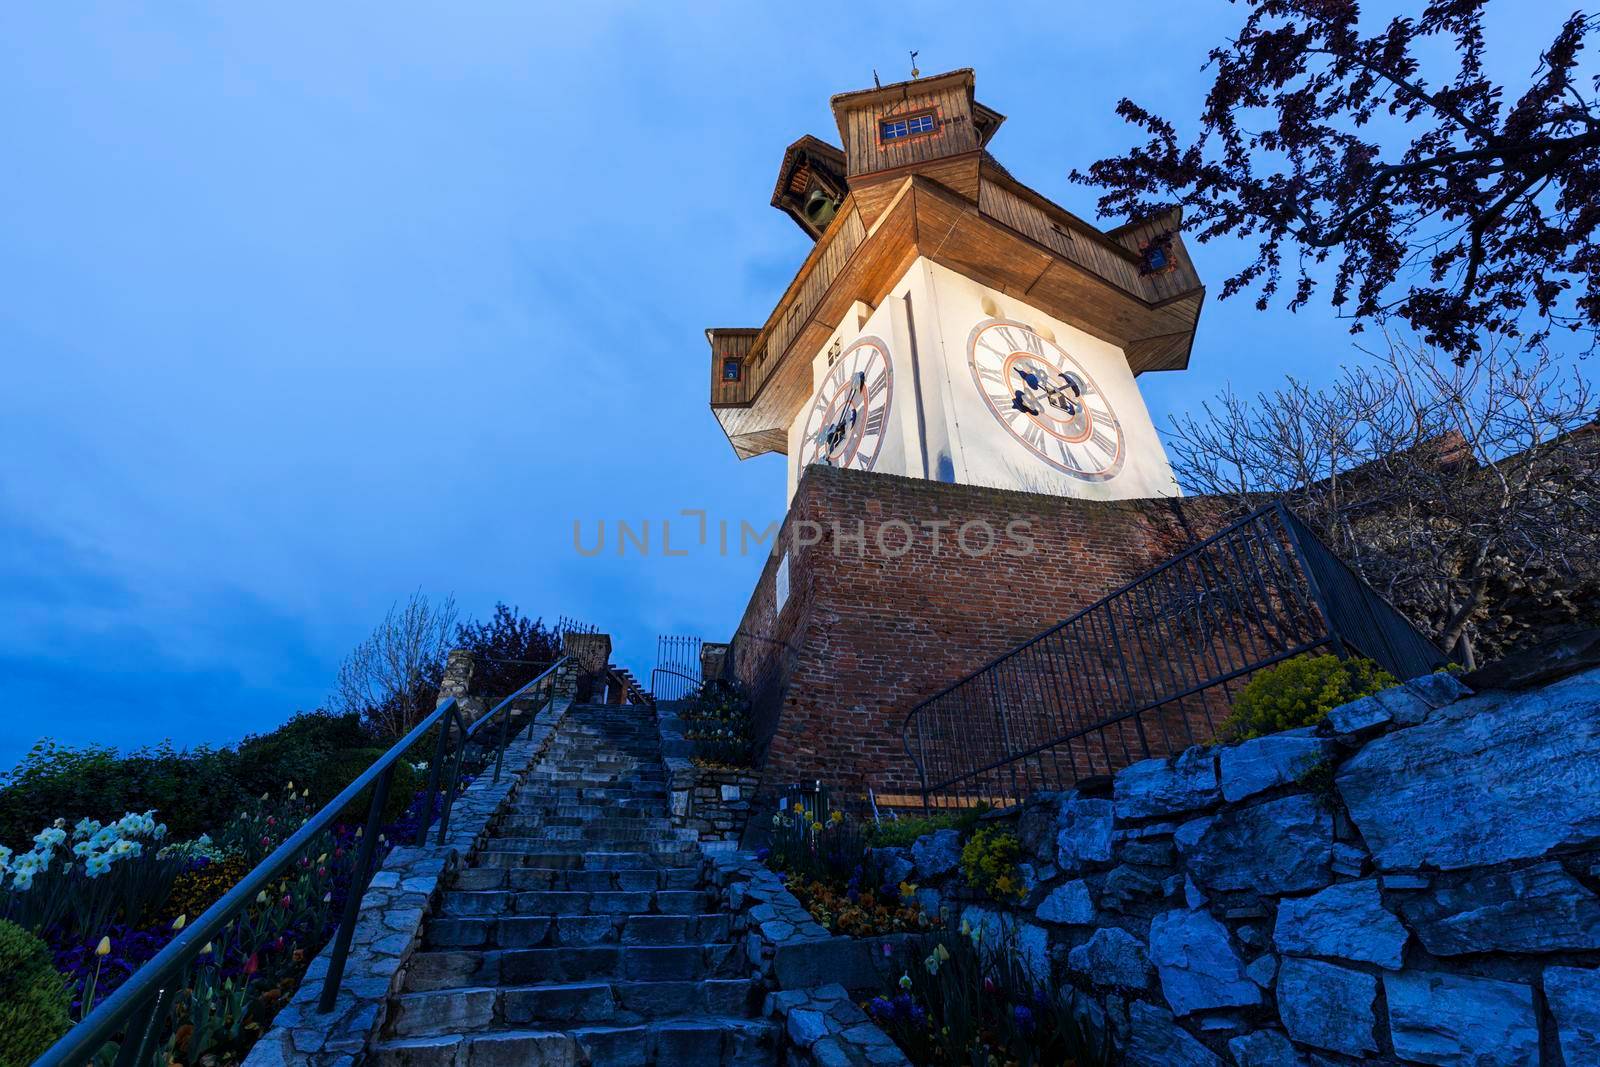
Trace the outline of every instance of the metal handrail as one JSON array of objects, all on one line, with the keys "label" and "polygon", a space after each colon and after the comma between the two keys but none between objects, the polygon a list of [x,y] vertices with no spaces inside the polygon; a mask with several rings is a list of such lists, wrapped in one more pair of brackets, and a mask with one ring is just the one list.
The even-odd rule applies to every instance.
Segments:
[{"label": "metal handrail", "polygon": [[[1401,614],[1332,553],[1281,501],[1274,501],[1217,531],[918,702],[902,721],[901,743],[917,774],[925,806],[935,791],[973,789],[1022,796],[1026,787],[1058,788],[1081,776],[1072,743],[1076,742],[1091,774],[1175,747],[1159,714],[1154,721],[1164,736],[1147,736],[1144,715],[1171,707],[1190,744],[1200,740],[1184,706],[1192,700],[1210,731],[1213,697],[1256,671],[1315,648],[1366,655],[1402,679],[1428,672],[1446,657]],[[1004,771],[1012,777],[1008,787],[983,781]],[[932,782],[934,762],[942,774]]]},{"label": "metal handrail", "polygon": [[[327,1014],[334,1006],[362,897],[372,874],[371,864],[395,765],[429,730],[439,727],[439,738],[430,771],[425,811],[421,815],[416,844],[425,844],[452,723],[460,740],[454,750],[452,774],[439,817],[438,842],[442,844],[459,781],[462,758],[467,743],[491,721],[572,659],[564,657],[471,724],[466,723],[455,698],[448,698],[202,914],[36,1060],[34,1067],[76,1067],[93,1062],[98,1052],[120,1032],[124,1035],[114,1065],[124,1067],[145,1063],[159,1038],[176,983],[208,944],[219,938],[236,916],[298,860],[317,836],[331,830],[340,814],[365,788],[374,787],[365,827],[317,1010]],[[507,711],[502,720],[495,774],[498,779],[510,717]]]},{"label": "metal handrail", "polygon": [[674,678],[680,679],[690,684],[673,689],[680,695],[664,698],[671,700],[676,700],[701,686],[704,680],[673,668],[661,667],[652,668],[650,692],[653,700],[663,699],[658,696],[658,688],[657,675],[664,675]]}]

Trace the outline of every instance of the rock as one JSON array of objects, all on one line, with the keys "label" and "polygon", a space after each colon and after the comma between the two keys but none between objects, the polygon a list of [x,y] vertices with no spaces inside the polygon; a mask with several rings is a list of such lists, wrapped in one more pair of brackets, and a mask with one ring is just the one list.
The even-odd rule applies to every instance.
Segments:
[{"label": "rock", "polygon": [[943,907],[941,895],[937,889],[931,887],[923,886],[917,889],[915,899],[919,908],[931,918],[939,916]]},{"label": "rock", "polygon": [[1155,879],[1131,867],[1119,866],[1108,874],[1102,887],[1102,898],[1109,907],[1125,908],[1136,900],[1144,898],[1158,898],[1164,895],[1162,884]]},{"label": "rock", "polygon": [[1292,784],[1308,769],[1332,754],[1333,742],[1301,731],[1291,731],[1258,738],[1224,748],[1219,752],[1218,767],[1222,796],[1232,803],[1272,788]]},{"label": "rock", "polygon": [[1041,860],[1053,860],[1055,856],[1056,824],[1060,808],[1053,802],[1055,794],[1043,794],[1031,798],[1018,820],[1017,827],[1018,838],[1023,850]]},{"label": "rock", "polygon": [[1013,952],[1020,958],[1033,978],[1042,984],[1048,984],[1050,980],[1050,965],[1048,935],[1045,929],[1037,924],[1020,920],[1010,913],[994,911],[979,907],[967,907],[962,913],[962,920],[980,935],[980,943],[987,949]]},{"label": "rock", "polygon": [[1264,954],[1246,966],[1246,975],[1260,987],[1267,988],[1271,986],[1276,976],[1278,965],[1278,959],[1270,952]]},{"label": "rock", "polygon": [[1114,818],[1114,806],[1110,800],[1084,798],[1074,795],[1063,804],[1058,823],[1060,829],[1057,835],[1057,864],[1064,871],[1073,871],[1088,863],[1106,862],[1112,858],[1112,834]]},{"label": "rock", "polygon": [[1053,890],[1041,903],[1036,910],[1036,917],[1045,922],[1082,925],[1092,923],[1095,911],[1086,882],[1081,879],[1069,882]]},{"label": "rock", "polygon": [[1403,874],[1384,875],[1380,880],[1381,885],[1384,890],[1406,891],[1426,889],[1431,885],[1431,877],[1424,875],[1407,873]]},{"label": "rock", "polygon": [[1191,878],[1185,875],[1183,886],[1185,902],[1189,908],[1198,908],[1204,906],[1207,901],[1206,896],[1200,891]]},{"label": "rock", "polygon": [[1567,1067],[1600,1067],[1600,970],[1568,967],[1549,967],[1544,972],[1544,993],[1555,1021],[1559,1042]]},{"label": "rock", "polygon": [[1072,949],[1068,955],[1068,968],[1099,985],[1109,985],[1141,990],[1147,987],[1150,979],[1151,964],[1143,942],[1118,927],[1102,927],[1096,931],[1087,942]]},{"label": "rock", "polygon": [[1368,696],[1331,709],[1326,716],[1326,722],[1333,731],[1341,735],[1358,736],[1373,732],[1390,722],[1391,711],[1374,696]]},{"label": "rock", "polygon": [[961,833],[953,829],[944,829],[919,838],[911,845],[916,875],[924,879],[933,878],[947,873],[957,868],[961,861]]},{"label": "rock", "polygon": [[1397,1057],[1423,1063],[1469,1067],[1492,1064],[1537,1062],[1539,1041],[1531,987],[1525,984],[1450,974],[1412,971],[1383,977],[1388,1002],[1392,1043]]},{"label": "rock", "polygon": [[1149,958],[1157,969],[1164,997],[1177,1015],[1188,1015],[1197,1011],[1254,1005],[1261,1001],[1260,988],[1246,976],[1243,962],[1233,949],[1226,928],[1206,911],[1177,909],[1158,915],[1152,920],[1149,937]]},{"label": "rock", "polygon": [[1123,845],[1118,858],[1123,863],[1159,867],[1170,866],[1174,861],[1174,846],[1168,841],[1135,840]]},{"label": "rock", "polygon": [[1535,953],[1548,951],[1600,949],[1600,900],[1556,862],[1551,861],[1518,870],[1478,875],[1454,887],[1409,897],[1401,906],[1403,914],[1429,952],[1438,956],[1490,951]]},{"label": "rock", "polygon": [[821,1012],[810,1008],[798,1008],[789,1012],[786,1022],[787,1036],[802,1048],[807,1048],[828,1035],[827,1017]]},{"label": "rock", "polygon": [[1331,886],[1306,898],[1286,898],[1280,902],[1273,937],[1277,951],[1289,954],[1339,958],[1372,963],[1390,969],[1399,969],[1409,932],[1382,903],[1376,878]]},{"label": "rock", "polygon": [[1284,1034],[1273,1030],[1264,1030],[1233,1038],[1228,1045],[1228,1049],[1238,1067],[1303,1067],[1308,1061],[1294,1047]]},{"label": "rock", "polygon": [[1377,992],[1377,980],[1368,974],[1324,962],[1286,957],[1280,966],[1277,981],[1277,997],[1280,1016],[1290,1037],[1298,1042],[1359,1057],[1377,1048],[1373,1033],[1375,1018],[1373,1007]]},{"label": "rock", "polygon": [[1358,847],[1343,841],[1336,841],[1333,849],[1332,868],[1336,874],[1346,877],[1358,877],[1366,870],[1367,853]]},{"label": "rock", "polygon": [[896,886],[911,879],[915,867],[909,849],[897,847],[869,849],[870,860],[879,875],[880,883]]},{"label": "rock", "polygon": [[1218,801],[1220,792],[1217,782],[1215,757],[1207,750],[1196,747],[1187,750],[1174,759],[1149,759],[1131,765],[1116,775],[1114,789],[1117,816],[1125,821],[1178,813],[1208,806]]},{"label": "rock", "polygon": [[1510,695],[1493,693],[1462,700],[1434,713],[1426,723],[1376,739],[1344,763],[1335,779],[1338,791],[1380,869],[1413,869],[1427,865],[1453,869],[1542,856],[1554,846],[1600,841],[1600,777],[1591,770],[1600,760],[1600,672],[1598,668],[1539,690]]},{"label": "rock", "polygon": [[1131,1006],[1131,1035],[1126,1054],[1126,1063],[1167,1067],[1221,1067],[1222,1061],[1203,1044],[1178,1025],[1170,1013],[1145,1001],[1136,1001]]},{"label": "rock", "polygon": [[1249,889],[1266,895],[1319,888],[1331,881],[1332,816],[1307,795],[1292,795],[1251,807],[1227,811],[1215,817],[1180,826],[1174,838],[1192,876],[1200,885],[1212,889]]}]

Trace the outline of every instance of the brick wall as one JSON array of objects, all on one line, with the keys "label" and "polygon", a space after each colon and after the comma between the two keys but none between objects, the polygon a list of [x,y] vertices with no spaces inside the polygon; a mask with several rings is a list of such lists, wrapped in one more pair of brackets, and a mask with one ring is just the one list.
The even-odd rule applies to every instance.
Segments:
[{"label": "brick wall", "polygon": [[[752,595],[730,655],[734,673],[756,690],[758,715],[774,725],[766,767],[767,784],[823,779],[850,793],[910,794],[917,790],[915,770],[902,749],[901,723],[913,704],[1164,559],[1216,527],[1214,506],[1153,500],[1107,503],[812,466],[801,481],[775,550]],[[781,612],[774,609],[779,556],[787,556],[789,594]]]}]

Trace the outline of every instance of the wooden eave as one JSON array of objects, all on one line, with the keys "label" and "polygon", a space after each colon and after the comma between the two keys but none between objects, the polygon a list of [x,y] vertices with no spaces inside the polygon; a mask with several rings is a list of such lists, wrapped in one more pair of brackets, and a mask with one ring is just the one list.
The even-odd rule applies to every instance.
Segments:
[{"label": "wooden eave", "polygon": [[[751,364],[738,390],[724,390],[711,406],[740,458],[787,449],[787,427],[811,393],[810,358],[823,345],[856,299],[877,307],[919,254],[975,279],[1123,349],[1134,373],[1186,367],[1204,293],[1180,238],[1173,238],[1178,269],[1163,276],[1140,276],[1136,241],[1168,224],[1166,219],[1118,229],[1116,241],[975,156],[959,170],[960,186],[973,173],[977,189],[956,191],[921,172],[894,176],[867,189],[853,188],[827,231],[812,250],[751,345]],[[863,199],[874,203],[870,223],[865,217]]]},{"label": "wooden eave", "polygon": [[[963,68],[925,78],[908,80],[883,86],[837,94],[830,97],[830,108],[838,115],[841,110],[855,110],[880,103],[899,101],[911,93],[931,93],[957,86],[965,87],[970,97],[975,83],[974,68]],[[845,143],[849,143],[849,133],[840,121],[840,136]]]}]

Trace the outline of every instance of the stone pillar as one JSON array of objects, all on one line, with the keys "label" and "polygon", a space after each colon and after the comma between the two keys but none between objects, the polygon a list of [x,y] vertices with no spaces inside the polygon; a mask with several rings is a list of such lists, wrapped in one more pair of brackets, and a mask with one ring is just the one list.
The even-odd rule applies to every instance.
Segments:
[{"label": "stone pillar", "polygon": [[730,645],[726,643],[704,642],[701,647],[701,678],[707,681],[722,677],[727,661]]},{"label": "stone pillar", "polygon": [[584,634],[568,632],[563,635],[563,653],[578,662],[584,671],[590,675],[600,675],[605,671],[609,663],[611,650],[611,638],[605,634]]},{"label": "stone pillar", "polygon": [[481,699],[470,695],[471,681],[475,666],[471,651],[463,649],[454,649],[449,652],[439,691],[437,707],[449,699],[455,699],[465,720],[470,723],[478,718],[487,710]]},{"label": "stone pillar", "polygon": [[439,704],[450,698],[463,701],[468,697],[474,668],[474,663],[471,651],[464,649],[454,649],[449,652],[439,691]]},{"label": "stone pillar", "polygon": [[552,700],[558,700],[575,701],[578,695],[579,681],[583,669],[576,663],[569,660],[558,667],[552,681]]}]

